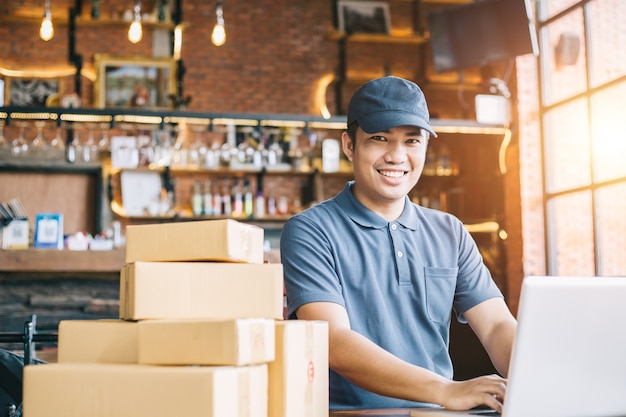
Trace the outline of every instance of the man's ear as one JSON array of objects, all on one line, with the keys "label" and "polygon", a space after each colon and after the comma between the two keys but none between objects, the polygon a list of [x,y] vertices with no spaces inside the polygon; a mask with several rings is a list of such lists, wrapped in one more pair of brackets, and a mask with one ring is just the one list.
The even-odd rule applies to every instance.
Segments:
[{"label": "man's ear", "polygon": [[352,139],[350,137],[346,131],[345,130],[342,134],[342,148],[343,152],[349,161],[352,161],[352,157],[354,149],[353,148],[354,144]]}]

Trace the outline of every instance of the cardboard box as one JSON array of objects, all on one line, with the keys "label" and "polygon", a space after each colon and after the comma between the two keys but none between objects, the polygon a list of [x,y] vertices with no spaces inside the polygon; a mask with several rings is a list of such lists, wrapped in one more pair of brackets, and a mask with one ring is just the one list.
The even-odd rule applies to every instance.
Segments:
[{"label": "cardboard box", "polygon": [[139,336],[139,364],[167,365],[245,365],[265,363],[273,361],[275,357],[275,321],[271,319],[251,318],[228,320],[147,320],[138,322]]},{"label": "cardboard box", "polygon": [[133,320],[152,319],[207,318],[220,319],[245,318],[263,318],[282,319],[283,297],[283,270],[281,264],[247,264],[204,262],[139,262],[126,265],[121,269],[120,290],[120,318]]},{"label": "cardboard box", "polygon": [[64,320],[59,323],[58,332],[58,355],[57,362],[62,363],[103,363],[134,364],[138,363],[138,332],[137,323],[120,320],[106,320]]},{"label": "cardboard box", "polygon": [[58,364],[28,365],[24,371],[23,414],[32,417],[161,417],[184,416],[222,417],[267,417],[267,365],[258,365],[246,367],[188,367],[98,364]]},{"label": "cardboard box", "polygon": [[180,222],[140,225],[127,225],[126,230],[126,264],[141,261],[209,261],[238,262],[259,264],[263,263],[264,230],[260,227],[243,223],[230,219]]},{"label": "cardboard box", "polygon": [[269,364],[269,416],[274,417],[291,417],[295,416],[328,417],[329,401],[328,350],[328,323],[321,321],[288,320],[276,322],[276,360]]}]

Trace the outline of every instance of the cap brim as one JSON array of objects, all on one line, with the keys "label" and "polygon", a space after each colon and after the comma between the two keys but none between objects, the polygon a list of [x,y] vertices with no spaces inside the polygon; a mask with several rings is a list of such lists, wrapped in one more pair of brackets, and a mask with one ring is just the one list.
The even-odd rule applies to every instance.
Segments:
[{"label": "cap brim", "polygon": [[360,128],[367,133],[372,133],[385,131],[398,126],[415,126],[427,130],[433,137],[437,137],[437,135],[432,128],[427,120],[414,114],[395,111],[387,111],[369,115],[358,120]]}]

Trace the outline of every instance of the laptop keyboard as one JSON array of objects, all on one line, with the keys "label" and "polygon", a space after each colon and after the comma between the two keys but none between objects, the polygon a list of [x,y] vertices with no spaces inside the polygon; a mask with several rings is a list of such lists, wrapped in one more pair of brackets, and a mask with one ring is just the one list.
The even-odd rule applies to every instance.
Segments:
[{"label": "laptop keyboard", "polygon": [[490,416],[488,417],[495,416],[501,416],[501,414],[495,410],[491,409],[477,409],[473,410],[470,410],[469,414],[473,415],[484,416]]}]

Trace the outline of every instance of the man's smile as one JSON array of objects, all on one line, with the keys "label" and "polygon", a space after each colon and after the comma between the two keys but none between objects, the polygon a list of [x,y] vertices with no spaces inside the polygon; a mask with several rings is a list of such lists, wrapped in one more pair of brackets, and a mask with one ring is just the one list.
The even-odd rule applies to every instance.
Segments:
[{"label": "man's smile", "polygon": [[403,176],[407,174],[409,172],[407,171],[400,171],[392,170],[394,171],[384,170],[378,170],[379,173],[384,176],[394,178],[398,178]]}]

